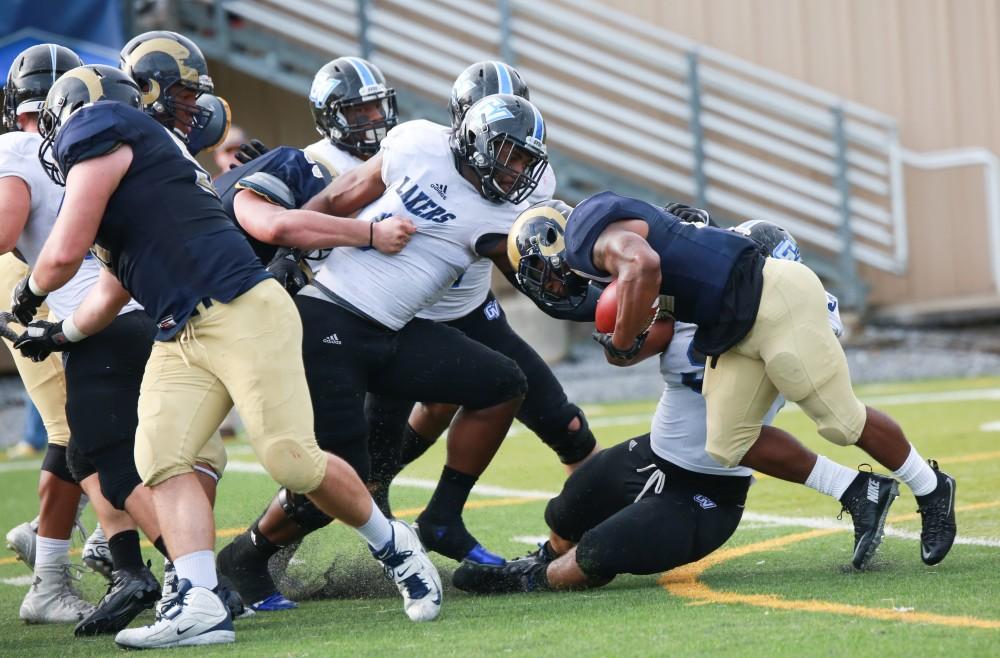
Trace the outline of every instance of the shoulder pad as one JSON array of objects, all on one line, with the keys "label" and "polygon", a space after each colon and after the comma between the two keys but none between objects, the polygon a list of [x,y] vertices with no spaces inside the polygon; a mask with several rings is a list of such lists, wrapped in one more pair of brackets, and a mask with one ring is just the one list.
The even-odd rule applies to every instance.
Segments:
[{"label": "shoulder pad", "polygon": [[257,171],[239,180],[236,184],[236,189],[247,189],[263,197],[270,202],[288,209],[295,208],[295,199],[289,186],[277,176],[264,171]]},{"label": "shoulder pad", "polygon": [[142,127],[136,125],[136,121],[143,121],[149,118],[141,112],[114,101],[103,101],[82,108],[68,119],[66,125],[61,128],[54,145],[53,153],[64,174],[68,174],[71,167],[79,162],[106,154],[122,143],[134,143],[141,134]]}]

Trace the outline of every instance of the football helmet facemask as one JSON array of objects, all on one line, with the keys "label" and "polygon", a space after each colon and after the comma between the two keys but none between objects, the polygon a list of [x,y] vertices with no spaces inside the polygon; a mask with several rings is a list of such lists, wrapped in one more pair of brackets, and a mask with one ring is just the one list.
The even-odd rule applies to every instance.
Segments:
[{"label": "football helmet facemask", "polygon": [[498,202],[522,203],[534,192],[548,164],[545,123],[540,112],[526,99],[507,94],[496,94],[482,99],[469,108],[458,129],[452,133],[451,147],[458,164],[470,167],[478,180],[481,195],[488,200]]},{"label": "football helmet facemask", "polygon": [[45,104],[45,99],[54,82],[64,73],[84,64],[78,55],[68,48],[54,44],[39,44],[28,48],[16,56],[10,67],[4,88],[3,115],[3,126],[10,131],[18,130],[17,115],[25,113],[39,113]]},{"label": "football helmet facemask", "polygon": [[169,31],[152,31],[136,36],[125,45],[120,54],[120,68],[135,80],[142,91],[142,109],[168,127],[175,130],[184,141],[192,131],[205,129],[212,117],[212,109],[196,102],[201,95],[214,93],[214,85],[208,71],[206,59],[197,45],[185,36]]},{"label": "football helmet facemask", "polygon": [[120,70],[113,67],[102,65],[86,65],[72,69],[60,77],[52,86],[47,96],[39,117],[39,133],[43,137],[39,149],[39,159],[49,178],[60,185],[65,185],[65,178],[55,162],[47,156],[60,130],[73,113],[82,107],[103,100],[119,101],[140,110],[142,92],[132,78]]},{"label": "football helmet facemask", "polygon": [[395,90],[387,86],[384,75],[376,66],[364,59],[356,57],[340,57],[326,64],[314,76],[309,96],[310,106],[317,131],[333,144],[362,159],[368,159],[378,151],[382,140],[397,121]]},{"label": "football helmet facemask", "polygon": [[785,229],[771,222],[764,220],[749,220],[729,229],[748,237],[759,245],[767,257],[802,262],[799,246],[794,237]]},{"label": "football helmet facemask", "polygon": [[559,310],[571,310],[579,306],[585,299],[588,288],[588,281],[570,270],[565,257],[566,248],[564,238],[566,224],[572,208],[560,200],[549,200],[531,206],[517,217],[508,235],[507,244],[507,254],[520,289],[537,301]]},{"label": "football helmet facemask", "polygon": [[449,104],[452,129],[457,130],[470,107],[484,97],[495,94],[509,94],[530,100],[529,89],[517,69],[507,64],[497,61],[482,61],[469,66],[460,74],[453,84]]}]

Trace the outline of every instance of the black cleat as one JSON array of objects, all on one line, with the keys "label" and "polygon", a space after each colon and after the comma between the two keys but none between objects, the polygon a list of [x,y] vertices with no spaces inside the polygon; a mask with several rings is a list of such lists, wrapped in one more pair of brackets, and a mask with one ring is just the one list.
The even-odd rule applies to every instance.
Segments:
[{"label": "black cleat", "polygon": [[469,533],[460,517],[443,522],[438,519],[428,517],[425,512],[420,515],[413,526],[426,550],[433,551],[459,562],[468,561],[496,566],[505,564],[504,558],[486,549]]},{"label": "black cleat", "polygon": [[127,568],[112,571],[112,582],[104,596],[93,613],[78,623],[74,630],[75,636],[91,636],[118,632],[128,626],[131,621],[143,611],[152,608],[160,598],[160,585],[150,570],[148,564],[138,570]]},{"label": "black cleat", "polygon": [[897,483],[894,479],[869,472],[860,472],[840,499],[843,506],[842,511],[846,511],[851,515],[855,532],[854,548],[852,563],[855,569],[864,569],[874,556],[884,536],[884,526],[889,509],[899,492]]},{"label": "black cleat", "polygon": [[219,574],[226,579],[226,584],[238,594],[244,602],[260,602],[277,593],[278,589],[269,572],[268,559],[261,556],[252,543],[247,531],[239,535],[219,552],[216,559],[216,564]]},{"label": "black cleat", "polygon": [[917,497],[918,511],[922,517],[921,540],[921,560],[928,565],[935,565],[942,561],[953,545],[957,531],[955,511],[955,494],[957,485],[955,479],[940,471],[936,460],[927,460],[937,477],[938,483],[934,491],[929,494]]},{"label": "black cleat", "polygon": [[477,594],[526,593],[550,590],[546,576],[547,563],[533,554],[527,557],[510,561],[500,566],[484,564],[465,560],[453,574],[452,582],[455,587],[464,591]]},{"label": "black cleat", "polygon": [[229,612],[231,620],[252,616],[255,614],[255,610],[245,604],[237,592],[227,586],[228,585],[221,579],[214,590]]}]

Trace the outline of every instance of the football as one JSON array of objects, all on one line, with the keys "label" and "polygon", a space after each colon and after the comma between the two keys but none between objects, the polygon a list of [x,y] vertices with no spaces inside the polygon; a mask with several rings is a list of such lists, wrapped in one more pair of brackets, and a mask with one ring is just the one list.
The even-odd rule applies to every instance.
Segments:
[{"label": "football", "polygon": [[[613,280],[603,291],[598,300],[595,310],[595,327],[599,332],[606,333],[611,333],[614,331],[617,315],[617,281]],[[649,321],[652,322],[655,316],[657,310],[655,305],[650,308],[650,314]]]}]

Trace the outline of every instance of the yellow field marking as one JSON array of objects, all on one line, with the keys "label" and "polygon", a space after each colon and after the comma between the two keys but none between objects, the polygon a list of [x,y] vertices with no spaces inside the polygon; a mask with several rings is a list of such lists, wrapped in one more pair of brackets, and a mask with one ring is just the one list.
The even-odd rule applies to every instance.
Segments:
[{"label": "yellow field marking", "polygon": [[[505,498],[483,499],[468,501],[463,509],[474,509],[520,505],[533,503],[547,499],[543,497],[511,497]],[[244,531],[246,527],[232,527],[217,530],[216,534],[217,538],[227,538],[236,536]],[[396,517],[416,517],[425,507],[415,507],[394,512]],[[0,558],[0,566],[17,563],[19,560],[15,557]],[[70,555],[76,556],[81,554],[82,549],[75,548],[70,550]],[[153,543],[143,540],[140,545],[146,548],[151,548]]]},{"label": "yellow field marking", "polygon": [[[699,605],[712,603],[749,605],[774,609],[845,615],[888,621],[897,621],[969,628],[1000,629],[1000,620],[917,612],[907,612],[884,608],[876,608],[819,600],[796,600],[768,594],[746,594],[713,590],[698,578],[709,569],[722,563],[751,554],[781,550],[788,545],[844,531],[840,528],[831,528],[806,531],[737,547],[720,549],[697,562],[680,567],[664,574],[658,581],[661,586],[673,595],[688,599]],[[963,506],[955,511],[966,511],[1000,506],[1000,501]]]}]

